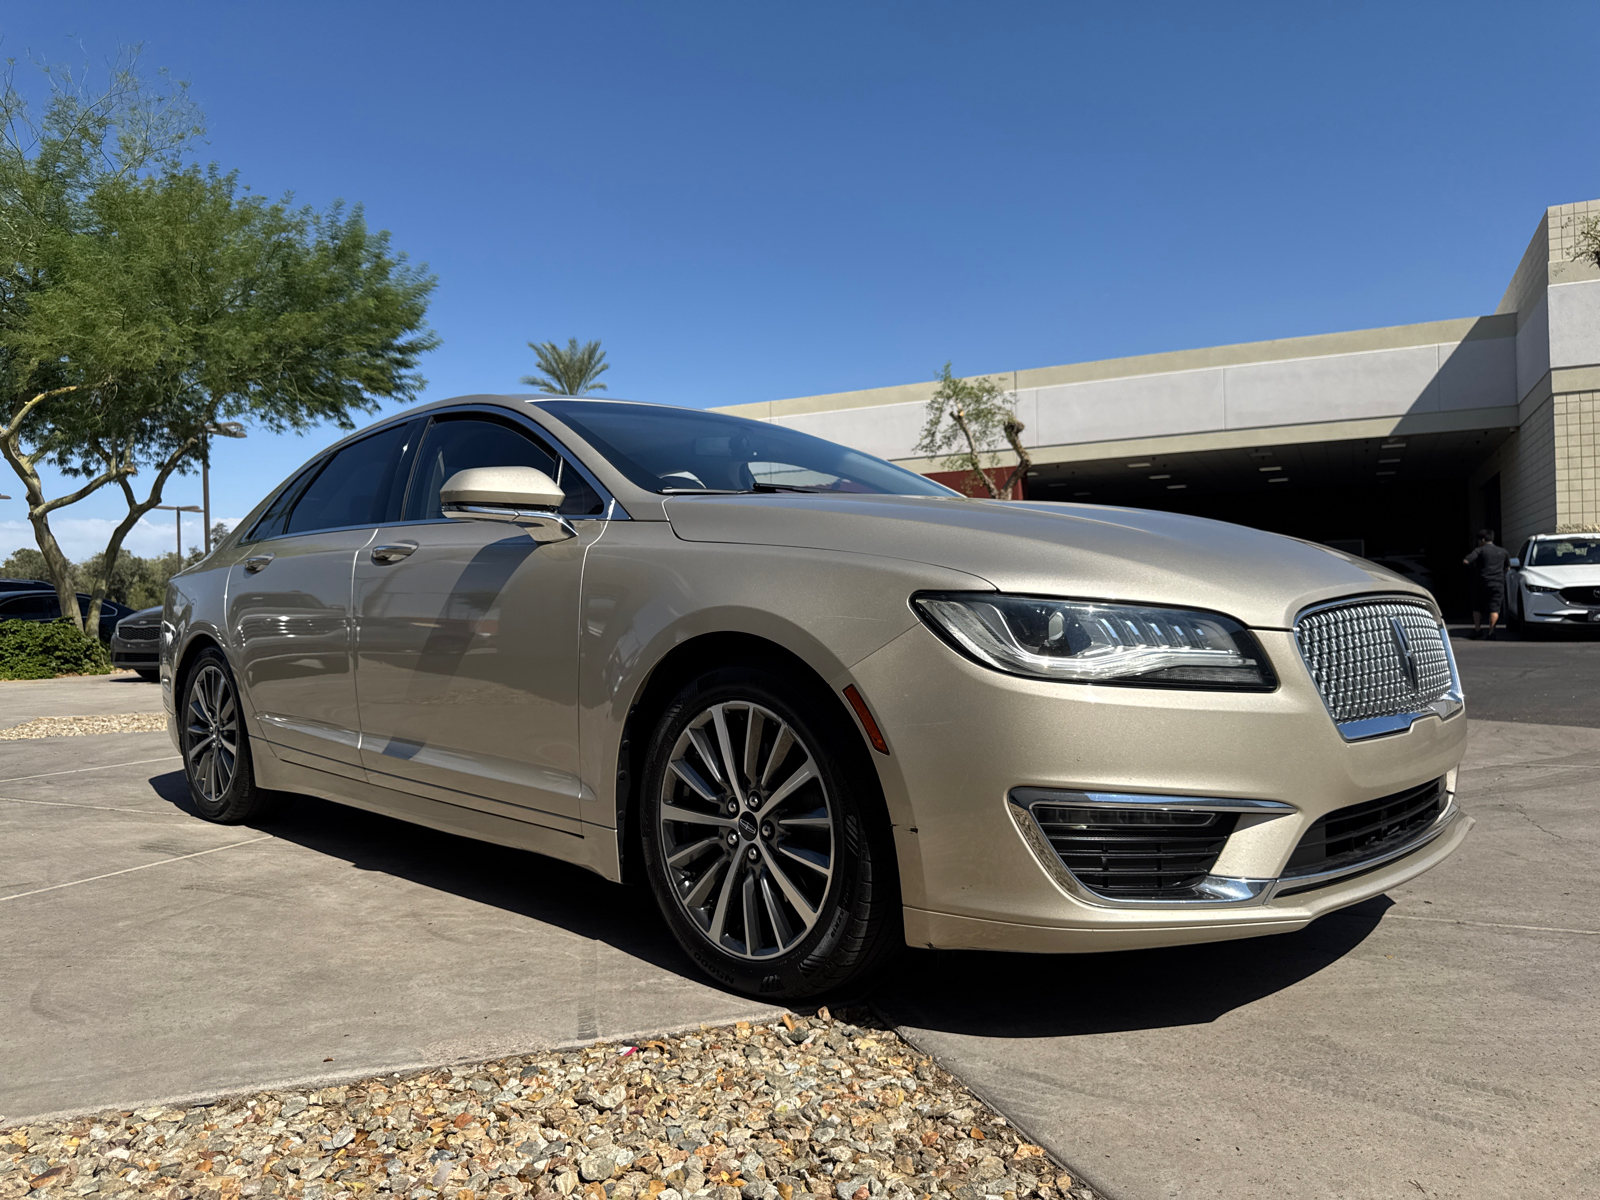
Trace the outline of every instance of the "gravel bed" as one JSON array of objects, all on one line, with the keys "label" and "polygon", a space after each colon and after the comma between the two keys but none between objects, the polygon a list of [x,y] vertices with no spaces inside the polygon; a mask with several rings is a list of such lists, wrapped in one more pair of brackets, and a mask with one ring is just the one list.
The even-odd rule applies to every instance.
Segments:
[{"label": "gravel bed", "polygon": [[863,1028],[833,1018],[823,1009],[815,1017],[701,1030],[695,1034],[397,1075],[312,1091],[265,1092],[185,1109],[120,1111],[0,1131],[0,1199],[217,1200],[276,1197],[303,1200],[484,1200],[528,1196],[541,1200],[1016,1200],[1097,1200],[1093,1194],[935,1064],[883,1028]]},{"label": "gravel bed", "polygon": [[51,737],[64,737],[133,732],[164,732],[167,728],[167,719],[164,713],[130,713],[124,714],[49,717],[37,718],[12,727],[0,729],[0,740],[18,740]]}]

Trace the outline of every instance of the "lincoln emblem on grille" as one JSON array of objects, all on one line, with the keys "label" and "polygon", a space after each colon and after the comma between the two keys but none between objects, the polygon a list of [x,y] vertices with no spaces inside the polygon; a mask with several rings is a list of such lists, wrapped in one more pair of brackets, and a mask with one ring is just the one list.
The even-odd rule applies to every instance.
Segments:
[{"label": "lincoln emblem on grille", "polygon": [[1399,657],[1404,675],[1413,692],[1420,691],[1418,668],[1415,653],[1399,617],[1390,616],[1389,623],[1396,650]]}]

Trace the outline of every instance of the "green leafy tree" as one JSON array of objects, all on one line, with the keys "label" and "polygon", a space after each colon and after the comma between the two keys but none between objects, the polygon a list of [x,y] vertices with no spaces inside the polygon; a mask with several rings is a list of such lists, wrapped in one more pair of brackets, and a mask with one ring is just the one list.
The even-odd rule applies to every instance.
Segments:
[{"label": "green leafy tree", "polygon": [[598,339],[581,345],[571,337],[565,349],[552,341],[540,343],[527,343],[538,359],[539,369],[537,373],[522,377],[521,382],[548,394],[579,396],[595,391],[607,391],[605,385],[595,381],[610,368]]},{"label": "green leafy tree", "polygon": [[[1032,461],[1020,438],[1026,426],[1015,414],[1015,397],[992,378],[960,379],[952,375],[949,361],[940,371],[938,388],[927,403],[924,427],[915,450],[930,457],[941,458],[946,469],[971,471],[970,486],[983,488],[991,498],[1009,497],[1016,482],[1025,475]],[[1002,444],[1008,445],[1018,461],[1003,484],[997,484],[991,471],[1000,464]]]},{"label": "green leafy tree", "polygon": [[[168,581],[179,571],[195,565],[204,557],[204,551],[195,547],[180,559],[176,552],[145,558],[122,551],[109,573],[104,567],[104,552],[98,553],[84,561],[69,564],[74,590],[80,592],[88,588],[92,579],[104,580],[104,597],[138,610],[164,603]],[[0,578],[48,579],[43,555],[37,549],[24,547],[16,550],[0,565]],[[227,527],[219,523],[213,530],[214,541],[226,532]]]},{"label": "green leafy tree", "polygon": [[[47,580],[51,578],[49,567],[42,553],[35,548],[21,547],[11,553],[0,567],[0,578]],[[74,585],[76,589],[76,569],[74,568]]]},{"label": "green leafy tree", "polygon": [[[72,572],[49,527],[49,515],[109,485],[121,492],[126,508],[89,580],[91,625],[116,574],[122,543],[138,520],[160,503],[171,476],[195,470],[208,448],[207,427],[225,419],[243,419],[273,431],[303,431],[325,420],[345,428],[384,399],[411,399],[423,383],[414,366],[438,341],[425,325],[426,302],[435,280],[390,250],[387,233],[370,231],[359,207],[318,212],[252,196],[232,174],[184,162],[201,128],[180,87],[150,88],[128,67],[116,71],[107,90],[90,96],[65,72],[50,73],[51,94],[37,122],[9,74],[0,101],[0,449],[23,486],[36,541],[68,612]],[[47,497],[39,467],[47,462],[80,486]]]}]

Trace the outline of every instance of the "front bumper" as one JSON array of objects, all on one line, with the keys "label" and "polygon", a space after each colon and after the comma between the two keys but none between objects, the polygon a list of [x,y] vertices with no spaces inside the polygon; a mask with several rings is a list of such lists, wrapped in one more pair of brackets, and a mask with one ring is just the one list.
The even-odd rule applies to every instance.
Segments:
[{"label": "front bumper", "polygon": [[1600,627],[1600,606],[1595,606],[1570,603],[1557,593],[1531,592],[1524,590],[1522,599],[1521,616],[1525,622],[1533,624],[1595,624]]},{"label": "front bumper", "polygon": [[1272,694],[1075,685],[1015,678],[972,664],[919,625],[854,667],[850,675],[872,707],[892,752],[877,762],[895,826],[909,943],[947,947],[1064,951],[1108,950],[1268,934],[1300,928],[1324,912],[1366,899],[1431,867],[1458,846],[1471,822],[1453,804],[1440,816],[1427,840],[1375,867],[1279,898],[1266,886],[1241,902],[1109,902],[1085,892],[1016,817],[1009,797],[1017,787],[1232,799],[1289,805],[1288,810],[1238,822],[1211,874],[1251,881],[1277,881],[1306,830],[1325,814],[1445,777],[1451,790],[1466,736],[1465,715],[1421,718],[1403,732],[1349,743],[1340,737],[1287,631],[1255,630],[1278,674],[1281,686]]},{"label": "front bumper", "polygon": [[156,671],[159,667],[160,639],[126,640],[119,631],[112,635],[109,645],[110,660],[113,667],[147,671]]}]

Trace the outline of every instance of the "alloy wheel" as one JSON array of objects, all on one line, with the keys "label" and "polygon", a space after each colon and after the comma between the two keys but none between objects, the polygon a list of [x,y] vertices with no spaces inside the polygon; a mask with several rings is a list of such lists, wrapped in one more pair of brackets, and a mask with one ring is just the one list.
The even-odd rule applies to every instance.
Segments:
[{"label": "alloy wheel", "polygon": [[222,803],[233,781],[237,767],[239,743],[238,707],[231,682],[217,664],[208,663],[199,670],[190,686],[185,729],[185,748],[192,779],[202,798],[211,803]]},{"label": "alloy wheel", "polygon": [[660,788],[657,831],[664,861],[677,901],[703,935],[722,952],[746,959],[769,959],[793,949],[817,925],[834,871],[835,838],[832,805],[815,756],[792,726],[768,709],[750,702],[730,701],[709,706],[692,719],[676,741]]}]

